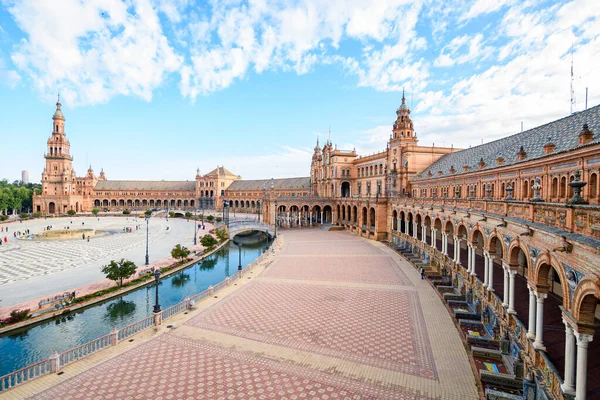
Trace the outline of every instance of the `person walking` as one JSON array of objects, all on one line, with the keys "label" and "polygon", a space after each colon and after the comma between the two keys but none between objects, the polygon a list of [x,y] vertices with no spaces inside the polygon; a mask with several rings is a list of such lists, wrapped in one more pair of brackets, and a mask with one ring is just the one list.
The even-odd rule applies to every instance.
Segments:
[{"label": "person walking", "polygon": [[423,280],[425,276],[425,271],[423,267],[421,267],[420,270],[421,279]]}]

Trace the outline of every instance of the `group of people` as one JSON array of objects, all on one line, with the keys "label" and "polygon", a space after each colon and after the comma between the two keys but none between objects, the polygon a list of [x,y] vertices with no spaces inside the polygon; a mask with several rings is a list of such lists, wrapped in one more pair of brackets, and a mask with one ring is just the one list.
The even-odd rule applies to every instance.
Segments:
[{"label": "group of people", "polygon": [[0,227],[0,232],[7,232],[9,231],[9,227],[8,226],[6,227]]}]

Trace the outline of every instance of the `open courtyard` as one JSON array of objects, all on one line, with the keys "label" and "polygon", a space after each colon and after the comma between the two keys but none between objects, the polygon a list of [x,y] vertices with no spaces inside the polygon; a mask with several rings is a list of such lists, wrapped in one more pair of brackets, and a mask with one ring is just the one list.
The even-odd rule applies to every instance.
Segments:
[{"label": "open courtyard", "polygon": [[[146,220],[132,216],[114,217],[102,216],[98,218],[84,217],[38,219],[1,225],[4,231],[0,233],[2,240],[6,237],[7,241],[0,246],[0,308],[63,291],[71,290],[104,279],[100,268],[111,260],[124,258],[135,262],[137,266],[143,266],[145,262],[146,246]],[[148,234],[150,263],[170,256],[171,249],[178,243],[188,247],[193,246],[194,224],[183,219],[158,217],[149,219]],[[27,229],[31,235],[60,231],[78,231],[83,229],[102,232],[96,237],[92,234],[88,242],[87,236],[91,232],[86,230],[86,240],[79,231],[72,239],[28,239],[24,233]],[[212,225],[205,224],[206,231],[199,230],[198,237],[208,232]],[[15,232],[21,232],[21,238],[14,237]],[[48,226],[52,226],[52,231],[45,230]]]},{"label": "open courtyard", "polygon": [[136,336],[134,341],[121,343],[64,368],[61,375],[52,374],[7,392],[4,398],[67,399],[113,398],[194,399],[260,399],[273,398],[306,399],[476,399],[478,394],[471,366],[457,330],[438,295],[410,264],[384,245],[343,232],[328,232],[316,229],[284,231],[283,246],[239,283],[198,304],[188,315],[180,315],[155,330],[149,330]]}]

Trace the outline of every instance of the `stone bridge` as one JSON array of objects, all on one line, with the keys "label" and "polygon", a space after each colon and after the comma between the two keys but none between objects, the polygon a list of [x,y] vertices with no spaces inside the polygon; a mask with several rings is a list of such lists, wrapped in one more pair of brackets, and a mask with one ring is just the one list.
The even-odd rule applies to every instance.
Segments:
[{"label": "stone bridge", "polygon": [[259,231],[264,232],[268,235],[272,237],[274,236],[275,232],[273,227],[267,224],[262,223],[257,221],[237,221],[229,223],[229,234],[231,238],[235,237],[238,234],[247,231]]}]

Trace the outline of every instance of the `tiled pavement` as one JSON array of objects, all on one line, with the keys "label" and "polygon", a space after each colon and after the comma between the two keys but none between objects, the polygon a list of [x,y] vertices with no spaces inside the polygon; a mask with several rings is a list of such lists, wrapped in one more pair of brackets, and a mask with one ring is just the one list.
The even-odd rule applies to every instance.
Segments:
[{"label": "tiled pavement", "polygon": [[[169,321],[175,328],[143,333],[132,343],[123,343],[65,368],[63,376],[51,375],[7,392],[6,397],[46,399],[371,399],[478,399],[478,394],[470,364],[456,328],[441,301],[426,282],[419,279],[417,271],[381,244],[359,239],[347,233],[315,230],[284,231],[284,247],[246,279],[218,294],[218,298],[201,303],[188,315],[180,315]],[[255,278],[262,268],[267,269]]]}]

